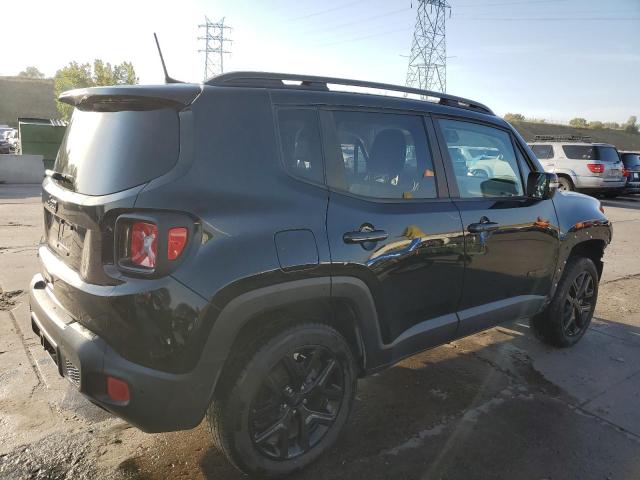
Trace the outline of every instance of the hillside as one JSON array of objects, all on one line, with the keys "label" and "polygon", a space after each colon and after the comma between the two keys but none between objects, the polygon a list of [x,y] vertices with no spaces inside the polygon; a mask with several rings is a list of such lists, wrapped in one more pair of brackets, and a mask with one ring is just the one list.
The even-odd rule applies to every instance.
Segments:
[{"label": "hillside", "polygon": [[17,126],[17,117],[23,117],[46,118],[58,118],[58,114],[55,101],[54,90],[54,83],[52,79],[34,79],[18,77],[0,77],[0,124],[7,124],[13,126]]},{"label": "hillside", "polygon": [[512,122],[512,124],[527,141],[533,141],[535,135],[548,135],[552,134],[559,135],[583,135],[590,136],[594,142],[599,142],[608,143],[614,145],[620,150],[640,151],[640,134],[636,134],[628,133],[622,130],[600,129],[576,128],[564,125],[558,125],[542,123],[518,122]]}]

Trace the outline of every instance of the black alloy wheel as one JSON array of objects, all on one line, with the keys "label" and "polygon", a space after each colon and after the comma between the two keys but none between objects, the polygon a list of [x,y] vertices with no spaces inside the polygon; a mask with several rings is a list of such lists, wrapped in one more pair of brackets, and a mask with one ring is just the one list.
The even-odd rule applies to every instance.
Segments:
[{"label": "black alloy wheel", "polygon": [[595,309],[598,293],[598,271],[592,259],[578,256],[571,256],[567,261],[564,271],[551,302],[543,311],[533,317],[530,322],[534,334],[542,341],[554,346],[563,348],[573,346],[580,340],[587,330],[591,322]]},{"label": "black alloy wheel", "polygon": [[581,334],[584,328],[588,325],[593,307],[594,287],[595,283],[594,279],[589,271],[584,271],[576,276],[566,294],[563,312],[563,326],[564,332],[569,338]]},{"label": "black alloy wheel", "polygon": [[251,438],[256,448],[266,457],[273,460],[286,460],[302,455],[319,443],[334,423],[342,404],[344,393],[344,374],[341,366],[331,351],[322,346],[307,346],[286,355],[271,371],[264,381],[252,403],[249,416]]},{"label": "black alloy wheel", "polygon": [[359,368],[348,343],[342,335],[329,325],[309,322],[286,325],[274,320],[255,332],[255,336],[237,349],[238,354],[225,369],[207,415],[214,443],[241,472],[263,478],[289,475],[306,467],[334,445],[347,421],[354,402]]}]

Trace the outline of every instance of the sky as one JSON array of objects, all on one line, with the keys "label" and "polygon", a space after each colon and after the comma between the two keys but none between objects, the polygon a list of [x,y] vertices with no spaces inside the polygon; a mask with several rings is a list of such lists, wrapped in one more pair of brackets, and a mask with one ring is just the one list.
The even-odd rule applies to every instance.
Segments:
[{"label": "sky", "polygon": [[[0,75],[14,75],[28,66],[35,66],[49,76],[71,61],[92,62],[95,57],[113,63],[132,61],[142,83],[163,83],[163,75],[152,34],[157,31],[170,75],[183,81],[203,81],[204,61],[198,27],[207,15],[213,21],[223,17],[232,28],[228,33],[233,42],[227,45],[232,54],[225,56],[225,70],[258,70],[334,76],[404,85],[418,0],[333,0],[313,1],[291,0],[184,0],[168,2],[157,0],[112,0],[105,2],[66,0],[21,0],[2,10],[4,18],[0,31],[0,45],[7,46],[0,57]],[[449,0],[451,15],[446,19],[447,43],[447,92],[484,103],[500,115],[510,112],[561,123],[578,116],[593,120],[625,122],[630,115],[640,116],[640,0]]]}]

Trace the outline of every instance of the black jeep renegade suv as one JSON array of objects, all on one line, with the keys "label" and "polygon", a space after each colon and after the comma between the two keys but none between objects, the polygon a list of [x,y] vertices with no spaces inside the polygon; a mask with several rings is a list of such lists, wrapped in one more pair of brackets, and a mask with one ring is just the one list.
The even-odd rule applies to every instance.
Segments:
[{"label": "black jeep renegade suv", "polygon": [[[410,355],[509,320],[529,318],[534,331],[542,340],[562,348],[576,343],[587,329],[595,307],[604,251],[613,230],[596,200],[573,192],[556,192],[555,175],[544,172],[525,142],[512,127],[477,101],[390,85],[331,78],[240,72],[220,75],[203,84],[92,88],[67,92],[59,99],[76,107],[53,171],[48,171],[43,186],[45,233],[39,252],[42,269],[31,283],[32,324],[63,376],[92,401],[149,433],[194,428],[206,416],[215,442],[241,471],[265,475],[285,474],[306,466],[334,443],[350,414],[358,378],[389,366]],[[334,84],[419,94],[423,100],[330,90]]]}]

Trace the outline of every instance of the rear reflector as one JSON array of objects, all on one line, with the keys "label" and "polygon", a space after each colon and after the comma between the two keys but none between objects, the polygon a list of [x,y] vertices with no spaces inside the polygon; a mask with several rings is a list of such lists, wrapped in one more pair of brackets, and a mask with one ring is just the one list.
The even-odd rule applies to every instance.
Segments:
[{"label": "rear reflector", "polygon": [[114,401],[123,402],[127,402],[130,400],[130,396],[128,384],[124,381],[113,377],[107,376],[107,394],[110,399]]},{"label": "rear reflector", "polygon": [[156,224],[145,222],[136,222],[131,225],[130,246],[130,259],[133,264],[149,268],[155,268],[156,264],[157,250],[157,242],[158,232]]},{"label": "rear reflector", "polygon": [[590,163],[586,165],[592,173],[603,173],[604,171],[604,165],[600,164],[596,164]]},{"label": "rear reflector", "polygon": [[188,234],[187,228],[181,227],[175,227],[169,229],[168,234],[168,247],[167,256],[168,260],[174,260],[178,258],[181,254],[186,246]]}]

